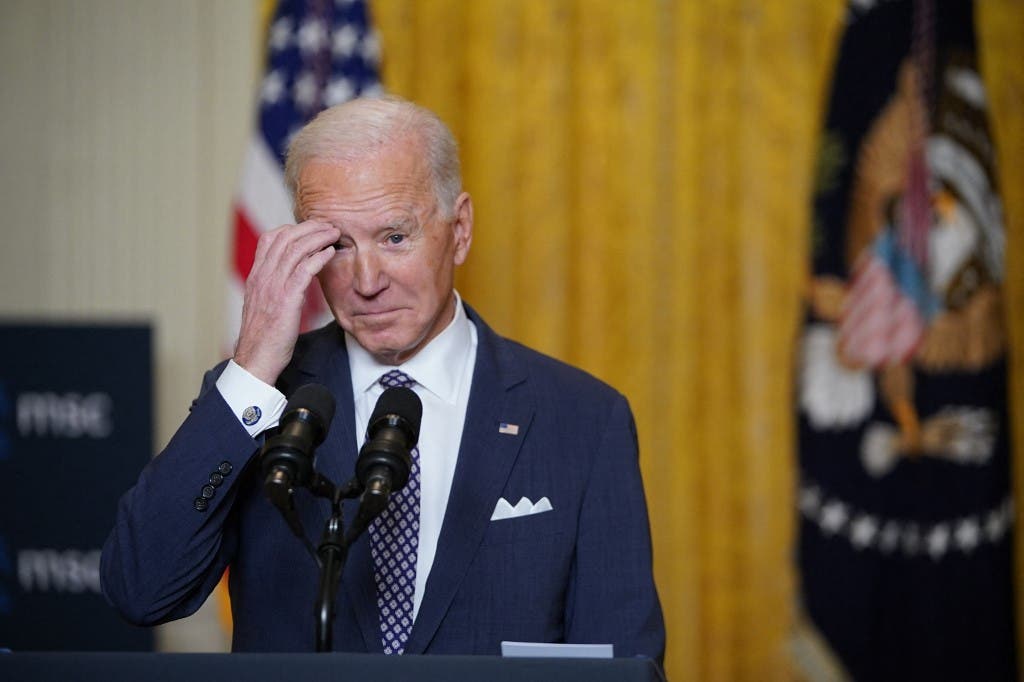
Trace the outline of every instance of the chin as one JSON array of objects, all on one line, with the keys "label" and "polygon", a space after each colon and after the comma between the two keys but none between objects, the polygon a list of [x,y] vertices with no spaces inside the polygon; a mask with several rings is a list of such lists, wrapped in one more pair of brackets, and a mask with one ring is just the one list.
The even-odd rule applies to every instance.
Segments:
[{"label": "chin", "polygon": [[396,342],[394,339],[375,339],[372,335],[356,335],[355,338],[358,343],[372,355],[379,360],[385,361],[389,364],[400,364],[399,358],[404,361],[414,344],[405,344]]}]

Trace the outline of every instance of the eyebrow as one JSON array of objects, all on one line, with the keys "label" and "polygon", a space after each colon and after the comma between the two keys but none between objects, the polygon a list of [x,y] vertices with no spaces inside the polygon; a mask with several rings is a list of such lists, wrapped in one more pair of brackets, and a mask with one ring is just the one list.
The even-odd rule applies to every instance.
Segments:
[{"label": "eyebrow", "polygon": [[382,224],[378,231],[383,231],[399,229],[403,229],[407,230],[418,225],[419,223],[415,216],[403,216],[403,217],[388,221]]}]

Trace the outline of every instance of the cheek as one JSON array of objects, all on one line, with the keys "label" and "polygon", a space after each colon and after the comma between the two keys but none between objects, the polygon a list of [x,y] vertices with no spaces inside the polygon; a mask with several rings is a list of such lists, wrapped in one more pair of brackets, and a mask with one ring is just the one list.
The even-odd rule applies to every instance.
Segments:
[{"label": "cheek", "polygon": [[416,297],[425,303],[434,303],[439,298],[444,297],[447,293],[446,284],[446,278],[440,268],[428,267],[423,267],[407,274],[408,289],[415,292]]},{"label": "cheek", "polygon": [[387,278],[391,287],[400,290],[406,295],[414,295],[418,297],[425,294],[434,276],[433,270],[429,265],[417,260],[407,260],[409,261],[391,263],[386,270]]}]

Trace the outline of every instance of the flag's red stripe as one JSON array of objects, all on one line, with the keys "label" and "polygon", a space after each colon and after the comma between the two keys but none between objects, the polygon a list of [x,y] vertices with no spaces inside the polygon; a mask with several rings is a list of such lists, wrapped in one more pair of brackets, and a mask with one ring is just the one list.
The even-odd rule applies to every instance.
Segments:
[{"label": "flag's red stripe", "polygon": [[327,305],[318,281],[314,278],[306,290],[301,315],[301,327],[302,331],[307,331],[311,330],[317,326],[319,322],[319,318],[324,315],[327,309]]},{"label": "flag's red stripe", "polygon": [[247,277],[253,265],[259,235],[246,214],[245,208],[238,204],[234,205],[234,269],[237,276],[244,281]]}]

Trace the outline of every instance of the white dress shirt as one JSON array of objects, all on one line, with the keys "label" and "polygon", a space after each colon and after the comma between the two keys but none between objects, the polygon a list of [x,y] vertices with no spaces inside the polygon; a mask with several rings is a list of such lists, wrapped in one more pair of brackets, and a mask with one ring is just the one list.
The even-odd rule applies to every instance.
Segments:
[{"label": "white dress shirt", "polygon": [[[426,583],[435,555],[461,442],[477,349],[477,330],[466,315],[458,292],[454,292],[456,300],[455,314],[448,326],[413,357],[397,367],[379,363],[346,332],[345,339],[350,368],[355,411],[356,448],[361,447],[370,415],[383,389],[377,380],[390,370],[399,369],[417,382],[413,389],[422,400],[423,410],[419,441],[421,487],[420,522],[413,618],[418,613]],[[250,374],[231,360],[216,384],[222,396],[251,436],[255,436],[278,423],[286,402],[284,395]]]}]

